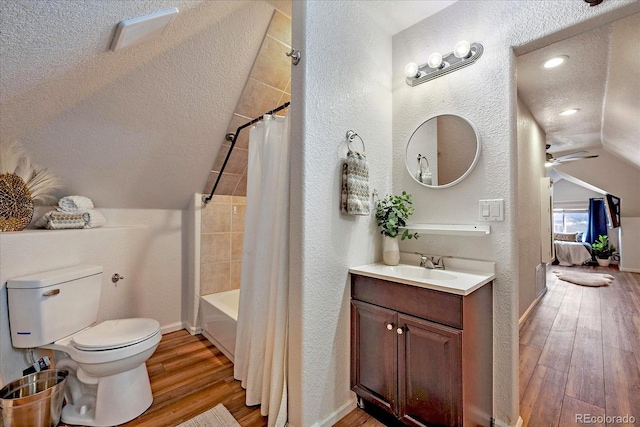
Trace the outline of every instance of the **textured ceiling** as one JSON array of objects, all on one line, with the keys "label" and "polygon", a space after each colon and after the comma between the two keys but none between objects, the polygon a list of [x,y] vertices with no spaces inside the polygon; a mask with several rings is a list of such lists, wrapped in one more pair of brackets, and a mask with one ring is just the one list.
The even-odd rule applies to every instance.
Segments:
[{"label": "textured ceiling", "polygon": [[[518,94],[546,133],[548,142],[552,146],[549,152],[556,154],[601,147],[640,168],[640,76],[640,67],[637,56],[640,43],[640,13],[558,42],[518,57],[517,62]],[[565,55],[570,58],[561,66],[551,69],[545,69],[541,66],[546,60],[559,55]],[[571,116],[558,116],[560,112],[570,108],[579,108],[580,112]]]},{"label": "textured ceiling", "polygon": [[366,0],[366,6],[362,7],[363,13],[369,14],[366,16],[381,28],[386,31],[389,35],[393,35],[423,20],[456,2],[458,0],[431,0],[427,1],[421,0]]},{"label": "textured ceiling", "polygon": [[[202,190],[231,120],[275,7],[290,17],[292,0],[243,1],[239,0],[133,0],[129,1],[1,0],[0,5],[0,138],[20,141],[35,160],[62,178],[64,186],[56,195],[81,194],[92,198],[98,207],[180,209],[185,207],[193,194]],[[117,22],[178,6],[180,13],[160,38],[116,53],[108,50]],[[394,34],[453,3],[449,1],[394,1],[369,1],[363,11],[379,22],[389,34]]]},{"label": "textured ceiling", "polygon": [[[64,179],[64,189],[57,195],[80,194],[93,198],[97,207],[184,209],[193,194],[202,190],[260,46],[274,9],[273,3],[263,1],[187,1],[183,0],[107,1],[55,1],[3,0],[0,4],[0,118],[0,138],[20,140],[35,160]],[[119,21],[166,9],[178,6],[180,13],[159,39],[117,52],[108,51],[115,27]]]}]

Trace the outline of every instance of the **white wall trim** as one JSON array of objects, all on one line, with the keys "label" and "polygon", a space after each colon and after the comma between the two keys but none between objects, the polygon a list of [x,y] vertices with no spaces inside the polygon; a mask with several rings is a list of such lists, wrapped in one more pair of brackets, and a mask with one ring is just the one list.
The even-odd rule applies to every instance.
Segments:
[{"label": "white wall trim", "polygon": [[540,294],[532,303],[522,316],[520,317],[519,322],[519,330],[523,325],[527,319],[540,302],[542,299],[546,294],[548,290],[549,289],[546,285],[544,289]]},{"label": "white wall trim", "polygon": [[334,425],[338,421],[346,416],[351,411],[356,408],[356,397],[354,393],[352,398],[326,417],[312,425],[312,427],[326,427]]},{"label": "white wall trim", "polygon": [[192,335],[202,334],[203,333],[203,329],[202,327],[190,325],[184,328]]},{"label": "white wall trim", "polygon": [[183,329],[185,329],[185,325],[184,322],[175,322],[161,327],[161,331],[163,335]]},{"label": "white wall trim", "polygon": [[[511,425],[504,423],[498,420],[494,420],[494,425],[498,427],[512,427]],[[517,422],[514,427],[523,427],[524,423],[523,424],[523,419],[520,417],[519,416]]]},{"label": "white wall trim", "polygon": [[620,267],[620,271],[625,272],[640,273],[640,269],[634,268],[628,268]]}]

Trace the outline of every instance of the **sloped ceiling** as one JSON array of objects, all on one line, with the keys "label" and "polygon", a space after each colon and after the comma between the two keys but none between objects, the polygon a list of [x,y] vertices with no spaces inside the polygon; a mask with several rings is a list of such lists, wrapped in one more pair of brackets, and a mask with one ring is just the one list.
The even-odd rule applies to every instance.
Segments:
[{"label": "sloped ceiling", "polygon": [[[587,149],[603,148],[640,169],[640,77],[640,59],[637,54],[640,43],[640,14],[636,14],[615,22],[555,43],[518,57],[517,63],[518,93],[546,134],[548,143],[552,146],[549,152],[557,156],[569,152]],[[559,55],[565,55],[570,58],[562,65],[556,68],[546,70],[541,66],[546,60]],[[579,112],[572,116],[558,116],[560,112],[570,108],[580,108]]]},{"label": "sloped ceiling", "polygon": [[[57,195],[82,194],[92,198],[97,207],[179,209],[185,208],[193,193],[202,191],[274,10],[273,4],[265,1],[200,1],[188,0],[102,1],[29,1],[7,0],[1,2],[0,85],[0,138],[20,141],[35,160],[62,178],[65,186]],[[173,7],[181,11],[161,38],[116,53],[108,50],[117,22]]]}]

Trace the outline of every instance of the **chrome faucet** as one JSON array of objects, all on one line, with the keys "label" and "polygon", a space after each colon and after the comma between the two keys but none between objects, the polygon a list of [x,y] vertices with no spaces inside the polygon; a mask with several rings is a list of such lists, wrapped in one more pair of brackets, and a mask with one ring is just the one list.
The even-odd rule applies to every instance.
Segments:
[{"label": "chrome faucet", "polygon": [[440,269],[445,270],[444,259],[448,256],[429,256],[416,252],[413,253],[420,255],[421,258],[420,262],[420,266],[429,269]]},{"label": "chrome faucet", "polygon": [[420,255],[421,259],[420,260],[420,267],[428,268],[433,269],[434,267],[433,263],[427,256],[417,252],[414,252],[415,254]]}]

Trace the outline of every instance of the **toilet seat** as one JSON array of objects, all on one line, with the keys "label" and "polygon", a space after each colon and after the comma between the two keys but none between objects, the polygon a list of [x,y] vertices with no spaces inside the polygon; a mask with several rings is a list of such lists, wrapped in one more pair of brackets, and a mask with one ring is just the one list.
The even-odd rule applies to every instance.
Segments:
[{"label": "toilet seat", "polygon": [[126,319],[107,320],[99,324],[88,328],[76,334],[72,338],[71,343],[76,349],[84,351],[100,351],[111,350],[134,345],[146,340],[160,332],[160,326],[159,322],[153,319],[143,318],[130,318]]},{"label": "toilet seat", "polygon": [[[131,357],[156,347],[162,337],[162,333],[158,322],[152,319],[121,319],[114,321],[107,321],[80,331],[75,334],[61,339],[53,343],[41,346],[41,348],[63,351],[68,354],[71,358],[79,363],[87,363],[91,364],[111,362]],[[125,320],[135,322],[124,322],[124,326],[131,326],[139,321],[144,327],[136,332],[131,330],[129,334],[121,334],[114,332],[113,337],[121,337],[118,339],[112,338],[110,342],[101,338],[100,331],[108,330],[119,331],[118,326],[111,323],[116,322],[121,322]],[[75,338],[89,332],[87,342],[83,341],[83,337],[79,339],[81,343],[94,345],[94,347],[88,350],[78,348],[75,342]],[[94,337],[90,332],[103,323],[107,325],[98,329]],[[127,330],[127,327],[120,326],[123,330]],[[148,333],[155,328],[155,332]],[[127,342],[130,344],[121,344]]]}]

